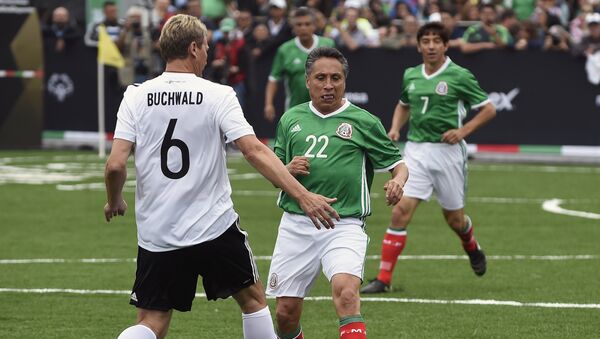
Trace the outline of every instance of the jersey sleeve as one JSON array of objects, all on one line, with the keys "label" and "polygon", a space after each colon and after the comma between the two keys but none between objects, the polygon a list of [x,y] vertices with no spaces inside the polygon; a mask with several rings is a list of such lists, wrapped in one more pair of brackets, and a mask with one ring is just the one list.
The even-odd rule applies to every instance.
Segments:
[{"label": "jersey sleeve", "polygon": [[464,69],[462,76],[461,85],[458,89],[460,99],[461,99],[468,103],[471,109],[476,109],[488,103],[489,101],[487,93],[482,89],[472,73],[468,70]]},{"label": "jersey sleeve", "polygon": [[284,53],[282,48],[278,48],[274,59],[269,77],[269,80],[274,81],[279,81],[282,79],[284,70]]},{"label": "jersey sleeve", "polygon": [[286,163],[287,137],[287,133],[283,117],[279,122],[276,129],[276,137],[274,147],[274,152],[279,159],[285,164]]},{"label": "jersey sleeve", "polygon": [[254,135],[254,131],[251,125],[247,121],[244,116],[241,107],[233,89],[227,86],[228,89],[216,112],[216,120],[219,127],[224,136],[227,143],[232,142],[246,135]]},{"label": "jersey sleeve", "polygon": [[136,143],[136,129],[134,115],[132,110],[128,102],[133,99],[135,92],[137,92],[137,88],[131,84],[125,92],[117,113],[117,121],[114,134],[114,139],[121,139]]},{"label": "jersey sleeve", "polygon": [[404,106],[408,106],[409,105],[409,101],[407,87],[408,78],[407,80],[408,69],[404,71],[403,79],[401,93],[399,101],[400,104]]},{"label": "jersey sleeve", "polygon": [[366,151],[367,156],[371,162],[375,171],[378,172],[382,172],[391,170],[403,161],[400,151],[396,145],[389,139],[383,126],[379,120],[367,131],[364,136],[365,143],[364,147]]}]

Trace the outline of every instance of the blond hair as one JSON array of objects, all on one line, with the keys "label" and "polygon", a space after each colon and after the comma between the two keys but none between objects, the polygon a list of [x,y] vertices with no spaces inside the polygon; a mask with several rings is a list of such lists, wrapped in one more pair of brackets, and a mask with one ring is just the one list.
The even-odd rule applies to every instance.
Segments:
[{"label": "blond hair", "polygon": [[162,56],[167,62],[174,59],[185,59],[188,54],[188,47],[190,43],[195,42],[201,46],[207,38],[207,31],[206,26],[197,18],[189,15],[181,14],[173,16],[167,20],[161,32],[159,40],[160,51]]}]

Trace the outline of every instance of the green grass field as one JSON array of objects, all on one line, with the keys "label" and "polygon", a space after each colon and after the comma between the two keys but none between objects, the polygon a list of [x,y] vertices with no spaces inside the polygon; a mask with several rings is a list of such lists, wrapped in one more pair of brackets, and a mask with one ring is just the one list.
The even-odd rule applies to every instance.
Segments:
[{"label": "green grass field", "polygon": [[[475,224],[477,237],[489,257],[487,274],[479,279],[471,271],[456,237],[445,225],[436,200],[422,204],[410,226],[408,244],[395,272],[392,293],[363,297],[362,308],[370,338],[599,338],[600,332],[600,167],[576,166],[494,164],[471,163],[467,209]],[[133,282],[135,271],[136,240],[133,183],[128,183],[126,197],[130,207],[126,216],[106,224],[102,211],[105,200],[103,184],[103,162],[91,152],[7,152],[0,153],[0,338],[114,338],[135,320],[135,309],[128,305],[128,292]],[[241,216],[242,227],[248,230],[262,276],[265,281],[281,212],[275,205],[276,190],[238,156],[229,160],[236,209]],[[241,316],[234,300],[211,302],[197,296],[191,313],[175,313],[169,334],[170,338],[241,338]],[[376,276],[381,239],[389,221],[390,209],[381,197],[383,183],[387,175],[377,175],[373,188],[373,214],[368,220],[368,233],[371,239],[365,273],[366,280]],[[338,338],[337,320],[331,300],[316,298],[306,300],[302,321],[306,338]],[[323,276],[312,290],[311,297],[329,297],[331,289]],[[112,262],[91,262],[83,259],[116,259]],[[561,214],[544,211],[543,204]],[[275,301],[270,300],[272,314]],[[567,215],[577,210],[580,215]]]}]

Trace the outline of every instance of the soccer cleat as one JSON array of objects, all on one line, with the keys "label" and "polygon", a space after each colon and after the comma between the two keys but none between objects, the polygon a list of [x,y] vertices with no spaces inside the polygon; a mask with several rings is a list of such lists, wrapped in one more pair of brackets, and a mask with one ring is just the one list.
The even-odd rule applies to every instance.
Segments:
[{"label": "soccer cleat", "polygon": [[360,289],[360,293],[369,294],[381,293],[390,291],[390,287],[382,281],[375,278],[375,279],[372,280],[366,285]]},{"label": "soccer cleat", "polygon": [[486,257],[483,251],[478,246],[475,250],[467,252],[471,266],[474,272],[478,276],[482,276],[485,274],[487,265]]}]

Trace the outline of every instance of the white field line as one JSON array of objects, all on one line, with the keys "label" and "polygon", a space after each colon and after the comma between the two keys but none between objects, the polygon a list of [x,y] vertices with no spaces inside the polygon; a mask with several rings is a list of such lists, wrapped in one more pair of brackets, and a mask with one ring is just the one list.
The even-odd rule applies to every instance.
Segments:
[{"label": "white field line", "polygon": [[[484,203],[491,203],[496,204],[500,203],[509,204],[541,204],[548,200],[543,198],[530,198],[508,197],[468,197],[467,200],[471,202]],[[231,195],[244,196],[270,196],[277,197],[280,191],[272,190],[233,190]],[[597,199],[564,199],[563,202],[574,203],[594,203],[600,201]],[[371,192],[371,198],[379,198],[383,197],[383,193]]]},{"label": "white field line", "polygon": [[[368,297],[361,297],[361,301],[370,302],[403,303],[434,304],[480,305],[499,306],[527,307],[548,308],[587,309],[600,309],[600,304],[559,303],[547,302],[527,302],[511,301],[476,299],[453,300],[435,299],[405,298],[390,298]],[[57,293],[88,295],[128,295],[132,292],[128,290],[98,290],[76,289],[43,288],[31,289],[4,288],[0,288],[0,293],[48,294]],[[332,301],[332,296],[315,296],[303,298],[304,300],[311,301]],[[195,297],[206,297],[205,293],[196,293]],[[267,299],[275,299],[275,297],[268,296]]]},{"label": "white field line", "polygon": [[[521,172],[548,173],[600,173],[600,168],[592,166],[564,166],[532,165],[502,165],[470,164],[469,169],[475,171],[510,172],[520,171]],[[0,157],[0,164],[28,163],[53,162],[73,162],[78,161],[94,163],[98,163],[99,159],[96,155],[81,154],[76,156],[68,155],[43,156],[39,155],[33,156]],[[242,156],[229,156],[227,162],[236,163],[241,163],[245,162]],[[104,164],[102,160],[99,163]],[[131,158],[129,163],[132,163]]]},{"label": "white field line", "polygon": [[600,214],[589,212],[573,210],[566,209],[559,206],[566,201],[559,199],[552,199],[543,202],[542,206],[543,210],[552,213],[580,217],[591,219],[600,219]]},{"label": "white field line", "polygon": [[[51,264],[74,263],[132,263],[136,262],[136,258],[90,258],[76,259],[54,258],[34,258],[30,259],[0,259],[0,265],[23,264]],[[600,259],[600,255],[488,255],[487,260],[512,261],[522,260],[543,261],[560,261],[583,260],[596,260]],[[397,260],[428,260],[432,261],[449,260],[468,260],[467,255],[402,255]],[[273,258],[270,256],[254,256],[255,259],[261,261],[268,261]],[[372,260],[380,260],[380,255],[368,255],[365,259]]]},{"label": "white field line", "polygon": [[518,172],[541,173],[558,173],[581,174],[600,173],[600,167],[568,166],[522,166],[506,165],[489,165],[469,164],[469,171],[496,172]]}]

